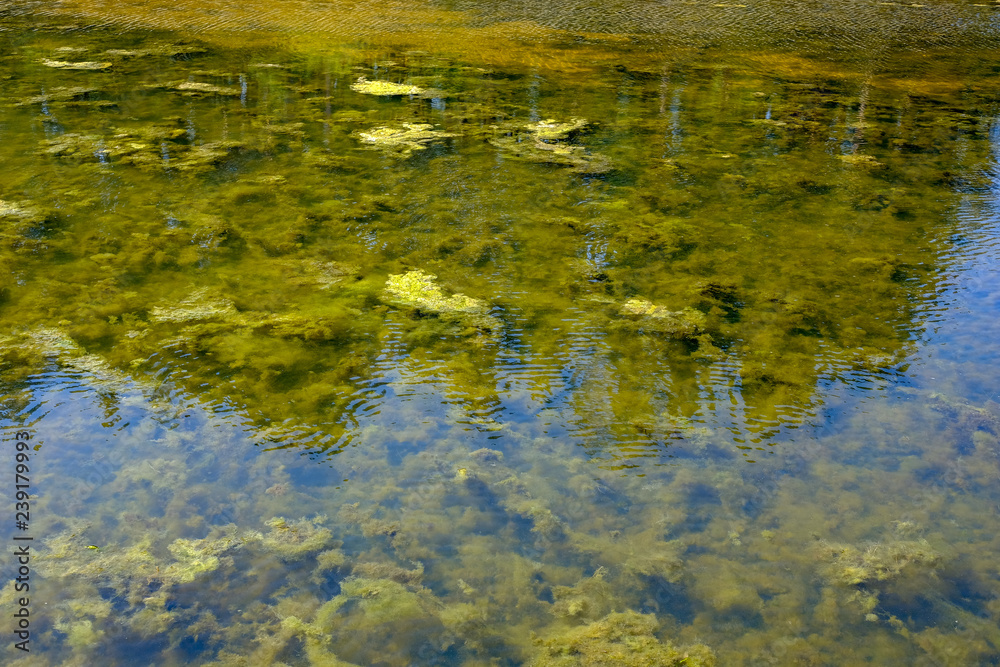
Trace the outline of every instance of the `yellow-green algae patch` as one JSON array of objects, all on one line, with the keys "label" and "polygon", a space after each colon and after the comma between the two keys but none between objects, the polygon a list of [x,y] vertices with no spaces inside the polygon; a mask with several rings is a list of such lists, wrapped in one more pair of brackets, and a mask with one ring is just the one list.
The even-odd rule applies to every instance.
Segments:
[{"label": "yellow-green algae patch", "polygon": [[528,664],[532,667],[649,667],[656,666],[671,667],[690,666],[711,667],[716,664],[715,655],[709,648],[701,644],[678,648],[668,642],[660,642],[654,634],[658,628],[655,616],[639,614],[633,611],[613,613],[597,621],[568,630],[553,637],[535,640],[538,647],[537,654]]},{"label": "yellow-green algae patch", "polygon": [[455,317],[468,322],[473,326],[491,328],[491,319],[488,314],[488,304],[484,301],[459,293],[449,295],[435,282],[437,277],[420,269],[415,269],[406,273],[389,275],[383,291],[383,298],[386,302],[399,307],[410,308],[427,313],[447,317]]},{"label": "yellow-green algae patch", "polygon": [[552,119],[523,125],[507,122],[492,126],[493,132],[487,141],[509,158],[531,162],[571,167],[572,171],[582,174],[603,174],[612,170],[612,164],[608,156],[590,151],[584,146],[568,142],[592,124],[581,118],[574,118],[564,123]]},{"label": "yellow-green algae patch", "polygon": [[368,81],[366,77],[362,76],[350,85],[351,89],[357,92],[370,95],[381,96],[423,95],[426,91],[418,86],[379,80]]},{"label": "yellow-green algae patch", "polygon": [[693,308],[688,307],[680,311],[672,311],[642,298],[636,297],[625,302],[621,307],[622,314],[637,316],[652,324],[654,329],[677,338],[693,338],[703,331],[707,321],[705,314]]},{"label": "yellow-green algae patch", "polygon": [[418,123],[404,123],[398,127],[385,126],[357,132],[358,138],[364,143],[380,149],[397,152],[404,157],[410,155],[413,150],[424,150],[430,142],[458,136],[456,133],[451,133],[441,130],[433,130],[433,125]]},{"label": "yellow-green algae patch", "polygon": [[57,69],[72,70],[105,70],[111,68],[113,63],[105,61],[58,61],[45,59],[41,61],[44,66]]},{"label": "yellow-green algae patch", "polygon": [[265,523],[271,529],[266,533],[254,538],[259,539],[264,548],[277,554],[283,559],[288,561],[300,559],[307,554],[320,551],[329,545],[333,536],[330,530],[320,525],[326,521],[326,516],[321,516],[311,519],[303,518],[299,520],[290,522],[283,517],[275,517]]},{"label": "yellow-green algae patch", "polygon": [[581,118],[573,118],[566,122],[560,122],[554,119],[548,119],[526,125],[526,129],[532,134],[540,140],[546,142],[552,142],[565,140],[589,127],[591,123],[585,119]]},{"label": "yellow-green algae patch", "polygon": [[43,94],[31,96],[16,103],[16,106],[25,106],[43,103],[57,105],[65,104],[80,100],[89,93],[97,92],[97,88],[86,86],[55,86],[46,90]]},{"label": "yellow-green algae patch", "polygon": [[188,93],[197,93],[236,96],[240,95],[240,90],[232,88],[220,86],[203,82],[186,81],[177,84],[173,86],[176,90]]},{"label": "yellow-green algae patch", "polygon": [[823,550],[831,562],[824,569],[825,574],[834,582],[845,585],[871,584],[896,578],[909,571],[921,568],[934,568],[941,562],[942,556],[924,540],[920,541],[893,540],[888,542],[877,542],[861,547],[846,545],[823,545]]},{"label": "yellow-green algae patch", "polygon": [[214,319],[230,319],[236,316],[237,312],[232,303],[226,299],[210,297],[207,289],[200,289],[171,307],[154,306],[150,312],[151,319],[155,322],[169,322],[176,323]]},{"label": "yellow-green algae patch", "polygon": [[43,140],[41,150],[43,154],[76,161],[93,163],[118,162],[144,169],[168,170],[184,172],[194,172],[210,170],[243,146],[240,142],[223,141],[189,144],[175,142],[187,132],[166,124],[106,136],[66,133],[56,138]]},{"label": "yellow-green algae patch", "polygon": [[27,223],[35,223],[44,221],[47,216],[41,209],[31,203],[0,200],[0,219],[7,219]]}]

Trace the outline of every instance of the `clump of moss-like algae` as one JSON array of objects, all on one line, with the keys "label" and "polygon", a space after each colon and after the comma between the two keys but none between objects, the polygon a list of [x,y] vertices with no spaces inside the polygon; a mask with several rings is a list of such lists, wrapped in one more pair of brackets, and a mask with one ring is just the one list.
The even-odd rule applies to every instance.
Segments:
[{"label": "clump of moss-like algae", "polygon": [[496,324],[488,314],[488,305],[485,301],[457,293],[447,296],[440,286],[435,282],[436,276],[418,269],[402,274],[390,275],[386,283],[382,296],[383,300],[394,306],[416,310],[420,314],[433,314],[445,320],[455,321],[479,330],[492,330]]},{"label": "clump of moss-like algae", "polygon": [[359,93],[380,96],[389,96],[420,95],[426,91],[418,86],[384,81],[368,81],[365,76],[360,76],[355,82],[351,84],[351,89]]},{"label": "clump of moss-like algae", "polygon": [[528,665],[532,667],[667,667],[684,665],[690,667],[709,667],[716,664],[713,652],[706,646],[699,644],[682,649],[659,641],[654,634],[658,626],[655,616],[628,611],[623,613],[612,613],[599,620],[583,626],[576,627],[554,637],[535,640],[538,647],[537,654]]},{"label": "clump of moss-like algae", "polygon": [[433,125],[422,123],[404,123],[397,127],[387,126],[378,127],[365,131],[359,131],[356,136],[364,143],[373,147],[395,153],[402,157],[408,156],[415,150],[425,150],[429,142],[457,136],[457,134],[432,129]]}]

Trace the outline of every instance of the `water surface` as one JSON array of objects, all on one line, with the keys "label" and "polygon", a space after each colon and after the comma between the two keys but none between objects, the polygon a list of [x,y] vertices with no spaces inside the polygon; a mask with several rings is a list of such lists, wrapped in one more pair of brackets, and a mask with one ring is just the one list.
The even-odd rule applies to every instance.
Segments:
[{"label": "water surface", "polygon": [[[996,8],[969,3],[691,4],[416,3],[375,8],[356,3],[284,3],[267,10],[207,3],[125,4],[114,16],[85,1],[5,9],[0,26],[0,327],[0,383],[10,462],[18,430],[32,433],[33,634],[31,655],[4,647],[19,664],[403,665],[802,664],[992,665],[1000,662],[998,303],[1000,160]],[[17,600],[12,581],[0,594],[5,610]]]}]

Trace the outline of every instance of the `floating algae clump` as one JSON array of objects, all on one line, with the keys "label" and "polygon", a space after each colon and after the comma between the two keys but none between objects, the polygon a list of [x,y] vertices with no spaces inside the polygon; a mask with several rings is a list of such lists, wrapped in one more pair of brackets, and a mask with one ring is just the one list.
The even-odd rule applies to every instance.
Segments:
[{"label": "floating algae clump", "polygon": [[357,92],[370,95],[385,96],[420,95],[426,91],[418,86],[382,81],[368,81],[363,75],[355,83],[351,84],[351,89]]},{"label": "floating algae clump", "polygon": [[236,96],[240,95],[240,90],[234,88],[224,87],[202,82],[189,82],[182,82],[176,85],[175,89],[186,93],[203,94],[214,94],[232,96]]},{"label": "floating algae clump", "polygon": [[601,174],[612,170],[610,160],[604,155],[588,152],[585,147],[571,144],[566,142],[590,125],[587,120],[573,117],[569,122],[561,123],[551,119],[522,126],[508,126],[500,128],[502,133],[490,139],[489,143],[502,151],[509,157],[526,161],[572,167],[572,171],[583,174]]},{"label": "floating algae clump", "polygon": [[424,312],[440,315],[450,315],[473,316],[475,320],[474,324],[483,323],[487,320],[487,304],[483,301],[459,293],[447,296],[435,282],[436,276],[417,269],[403,274],[389,275],[383,294],[385,300],[392,305],[417,309]]},{"label": "floating algae clump", "polygon": [[553,119],[548,119],[535,123],[528,124],[526,127],[532,134],[540,140],[547,142],[564,140],[581,131],[588,127],[590,124],[587,120],[580,118],[572,118],[569,122],[561,123]]},{"label": "floating algae clump", "polygon": [[653,329],[676,338],[693,338],[703,330],[706,322],[706,316],[699,311],[692,308],[685,308],[680,311],[671,311],[662,306],[658,306],[642,298],[632,298],[623,304],[622,313],[643,318],[643,324],[649,326]]},{"label": "floating algae clump", "polygon": [[558,636],[542,640],[535,640],[539,647],[536,657],[528,664],[532,667],[630,667],[651,666],[666,667],[683,665],[687,667],[709,667],[715,664],[714,653],[706,646],[698,644],[680,650],[669,643],[661,643],[654,635],[657,625],[654,615],[644,615],[631,611],[621,613],[612,613],[598,621],[574,628]]},{"label": "floating algae clump", "polygon": [[439,130],[433,130],[433,125],[418,123],[404,123],[399,127],[393,127],[385,126],[362,132],[358,132],[357,135],[361,141],[376,148],[396,152],[403,157],[410,155],[413,150],[425,150],[427,144],[433,141],[457,136],[459,135]]},{"label": "floating algae clump", "polygon": [[45,66],[58,69],[75,70],[102,70],[110,68],[113,64],[110,62],[84,61],[77,62],[63,61],[44,59],[40,62]]}]

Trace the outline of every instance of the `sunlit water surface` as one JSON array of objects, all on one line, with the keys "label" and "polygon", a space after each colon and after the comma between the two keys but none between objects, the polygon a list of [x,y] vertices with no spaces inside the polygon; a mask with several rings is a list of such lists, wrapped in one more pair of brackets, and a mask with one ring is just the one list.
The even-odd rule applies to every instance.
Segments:
[{"label": "sunlit water surface", "polygon": [[994,665],[1000,663],[1000,335],[1000,80],[997,6],[971,3],[410,3],[123,3],[113,9],[85,0],[0,10],[0,385],[8,483],[13,479],[15,432],[30,432],[31,528],[4,523],[3,539],[32,535],[31,653],[12,648],[14,581],[2,589],[4,664],[47,665]]}]

